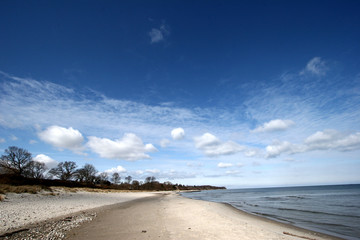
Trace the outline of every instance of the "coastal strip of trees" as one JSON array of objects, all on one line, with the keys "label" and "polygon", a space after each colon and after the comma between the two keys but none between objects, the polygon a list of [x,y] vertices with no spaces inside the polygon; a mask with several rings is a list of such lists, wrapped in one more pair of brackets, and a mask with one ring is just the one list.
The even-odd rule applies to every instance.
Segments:
[{"label": "coastal strip of trees", "polygon": [[71,161],[60,162],[55,168],[48,169],[44,163],[33,160],[31,153],[24,149],[12,146],[6,149],[4,154],[0,157],[0,184],[25,185],[63,186],[70,187],[87,187],[108,189],[129,190],[153,190],[160,191],[183,190],[200,190],[225,189],[225,187],[218,187],[207,185],[193,186],[178,184],[174,184],[168,181],[162,183],[156,180],[155,176],[148,176],[142,181],[134,179],[130,176],[125,176],[123,182],[119,173],[115,172],[110,176],[105,172],[98,172],[95,167],[91,164],[86,163],[83,167],[79,168],[75,162]]}]

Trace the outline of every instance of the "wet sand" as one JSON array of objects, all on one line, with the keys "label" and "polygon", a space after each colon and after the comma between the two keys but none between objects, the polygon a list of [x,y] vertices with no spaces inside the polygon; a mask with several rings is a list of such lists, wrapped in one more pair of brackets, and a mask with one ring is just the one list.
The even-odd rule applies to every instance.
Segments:
[{"label": "wet sand", "polygon": [[226,240],[239,239],[283,239],[287,240],[302,239],[314,240],[337,239],[337,238],[328,236],[255,216],[238,210],[226,204],[189,199],[180,196],[172,192],[170,193],[158,193],[153,196],[137,199],[129,202],[121,203],[107,207],[99,211],[97,216],[94,220],[74,229],[67,234],[67,239],[91,240],[100,239],[120,239],[124,240],[131,239],[187,239],[222,239]]}]

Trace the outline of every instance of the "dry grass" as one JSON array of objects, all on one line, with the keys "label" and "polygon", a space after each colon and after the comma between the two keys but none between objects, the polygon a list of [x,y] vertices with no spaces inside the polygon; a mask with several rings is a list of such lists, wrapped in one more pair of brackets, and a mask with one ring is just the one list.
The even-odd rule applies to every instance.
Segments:
[{"label": "dry grass", "polygon": [[[44,190],[44,187],[37,185],[23,185],[17,186],[5,184],[0,184],[0,194],[3,194],[11,192],[14,193],[28,193],[35,194],[41,191],[42,190]],[[48,188],[47,190],[49,190]]]},{"label": "dry grass", "polygon": [[128,190],[124,190],[108,189],[90,188],[85,188],[87,187],[82,188],[78,188],[60,187],[52,187],[51,186],[52,190],[56,190],[60,191],[62,190],[66,192],[76,192],[83,191],[87,192],[104,193],[108,193],[125,192],[131,192]]},{"label": "dry grass", "polygon": [[28,193],[35,194],[41,192],[41,190],[45,190],[50,192],[49,193],[45,193],[43,194],[51,195],[53,196],[58,195],[59,192],[68,192],[75,193],[81,191],[99,193],[106,193],[127,192],[134,192],[134,189],[133,191],[125,190],[107,189],[89,188],[81,188],[59,187],[46,187],[38,185],[20,185],[18,186],[6,184],[0,184],[0,194],[11,193]]}]

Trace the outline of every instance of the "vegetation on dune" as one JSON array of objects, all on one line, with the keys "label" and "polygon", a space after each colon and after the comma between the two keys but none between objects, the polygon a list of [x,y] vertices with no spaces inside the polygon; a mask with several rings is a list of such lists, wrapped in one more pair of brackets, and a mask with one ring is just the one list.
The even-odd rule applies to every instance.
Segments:
[{"label": "vegetation on dune", "polygon": [[40,163],[33,160],[31,153],[24,149],[13,146],[5,150],[5,154],[0,157],[0,194],[8,192],[13,192],[20,193],[24,192],[35,193],[45,188],[49,189],[50,186],[62,186],[72,188],[89,188],[125,190],[156,191],[191,190],[200,190],[223,189],[226,187],[216,187],[208,185],[196,186],[187,186],[180,184],[174,184],[168,181],[161,183],[153,176],[146,177],[145,181],[134,180],[131,176],[126,176],[124,182],[121,182],[121,177],[119,173],[115,172],[109,177],[106,172],[99,173],[93,165],[89,164],[85,164],[82,168],[78,168],[75,162],[70,161],[60,162],[55,168],[47,169],[44,163]]}]

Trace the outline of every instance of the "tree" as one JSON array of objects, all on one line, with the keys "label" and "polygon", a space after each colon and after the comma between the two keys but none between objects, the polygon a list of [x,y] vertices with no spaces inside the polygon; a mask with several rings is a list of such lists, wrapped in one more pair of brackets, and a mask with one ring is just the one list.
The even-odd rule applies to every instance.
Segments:
[{"label": "tree", "polygon": [[145,182],[146,183],[150,183],[155,182],[156,178],[153,176],[148,176],[150,177],[146,177]]},{"label": "tree", "polygon": [[24,149],[13,146],[9,146],[5,151],[5,154],[1,156],[0,163],[0,168],[2,168],[4,172],[5,172],[22,176],[24,176],[26,171],[28,170],[30,162],[32,161],[32,157],[31,153]]},{"label": "tree", "polygon": [[89,164],[85,164],[83,168],[78,169],[76,172],[76,179],[81,182],[91,183],[95,183],[94,182],[96,178],[96,175],[97,171],[93,165]]},{"label": "tree", "polygon": [[132,189],[135,190],[139,190],[140,184],[141,183],[137,180],[133,180],[132,183]]},{"label": "tree", "polygon": [[124,177],[126,178],[124,179],[128,181],[126,182],[130,184],[132,180],[132,177],[131,176],[126,176],[128,177]]},{"label": "tree", "polygon": [[105,172],[100,173],[97,177],[96,175],[95,183],[98,184],[108,185],[112,184],[108,181],[108,174]]},{"label": "tree", "polygon": [[28,177],[37,179],[41,179],[44,178],[44,173],[47,169],[47,168],[44,163],[39,162],[35,161],[31,161],[28,166],[28,168],[25,172],[25,176]]},{"label": "tree", "polygon": [[112,178],[111,179],[114,184],[119,184],[119,183],[121,179],[120,175],[118,175],[120,174],[116,172],[112,174]]},{"label": "tree", "polygon": [[74,177],[76,170],[77,166],[75,162],[70,161],[66,161],[64,162],[60,162],[57,167],[53,168],[48,173],[60,179],[61,180],[70,180]]}]

